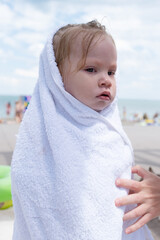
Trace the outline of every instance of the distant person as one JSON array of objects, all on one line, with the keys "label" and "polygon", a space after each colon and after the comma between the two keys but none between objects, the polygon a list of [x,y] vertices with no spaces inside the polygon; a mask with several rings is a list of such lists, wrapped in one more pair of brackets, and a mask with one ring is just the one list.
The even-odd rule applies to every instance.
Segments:
[{"label": "distant person", "polygon": [[121,198],[116,199],[115,203],[117,207],[120,207],[132,204],[137,204],[137,207],[132,210],[128,212],[123,216],[123,220],[126,221],[135,219],[140,218],[136,222],[127,228],[126,231],[127,233],[131,233],[137,230],[154,218],[160,216],[160,177],[155,175],[151,172],[146,170],[139,166],[135,166],[131,169],[133,174],[138,174],[143,180],[139,182],[134,180],[124,179],[117,179],[115,184],[119,187],[129,189],[131,194],[128,195]]},{"label": "distant person", "polygon": [[146,124],[149,125],[153,125],[154,124],[154,120],[153,119],[149,119],[147,113],[144,113],[143,115],[143,119]]},{"label": "distant person", "polygon": [[6,105],[6,116],[9,117],[11,113],[11,103],[9,101]]},{"label": "distant person", "polygon": [[17,123],[20,123],[22,121],[23,113],[23,105],[21,100],[17,101],[15,103],[15,118]]},{"label": "distant person", "polygon": [[133,163],[133,151],[129,140],[122,127],[117,106],[116,95],[116,82],[115,75],[117,67],[117,53],[114,41],[110,34],[106,32],[105,27],[96,21],[92,21],[84,24],[70,24],[61,28],[50,37],[40,57],[40,65],[39,78],[29,106],[24,116],[20,129],[12,161],[12,192],[15,217],[13,240],[46,240],[123,240],[152,240],[151,233],[146,226],[128,236],[124,233],[124,229],[130,222],[123,226],[122,219],[126,208],[115,207],[115,198],[128,194],[125,189],[120,189],[115,186],[115,179],[118,177],[131,179],[131,167]]},{"label": "distant person", "polygon": [[154,119],[159,117],[159,113],[156,112],[153,116],[153,120]]},{"label": "distant person", "polygon": [[155,125],[159,125],[160,123],[159,113],[155,113],[153,116],[153,121]]},{"label": "distant person", "polygon": [[140,121],[140,117],[138,113],[134,113],[133,116],[133,121],[135,122],[139,122]]},{"label": "distant person", "polygon": [[126,109],[127,108],[123,107],[123,118],[124,122],[127,118],[126,119],[127,114]]},{"label": "distant person", "polygon": [[147,113],[144,113],[143,116],[143,120],[148,120],[148,116]]}]

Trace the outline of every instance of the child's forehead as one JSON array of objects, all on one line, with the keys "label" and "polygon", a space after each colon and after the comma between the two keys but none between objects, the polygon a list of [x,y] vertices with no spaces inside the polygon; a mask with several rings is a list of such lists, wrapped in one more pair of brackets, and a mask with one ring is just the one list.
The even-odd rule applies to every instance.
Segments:
[{"label": "child's forehead", "polygon": [[84,38],[85,34],[81,33],[72,43],[70,50],[70,56],[73,55],[77,55],[78,57],[82,57],[83,53],[86,52],[87,52],[87,56],[90,55],[94,54],[97,50],[101,44],[103,40],[107,40],[105,42],[106,47],[111,44],[115,46],[115,45],[111,37],[108,35],[107,34],[99,35],[93,38],[89,46],[88,43]]}]

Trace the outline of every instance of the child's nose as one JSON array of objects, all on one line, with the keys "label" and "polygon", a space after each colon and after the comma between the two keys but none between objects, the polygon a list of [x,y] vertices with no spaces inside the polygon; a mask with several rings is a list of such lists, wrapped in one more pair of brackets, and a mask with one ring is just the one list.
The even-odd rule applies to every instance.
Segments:
[{"label": "child's nose", "polygon": [[111,80],[109,75],[108,74],[104,74],[106,75],[101,76],[98,81],[99,88],[100,87],[106,86],[109,87],[111,86]]}]

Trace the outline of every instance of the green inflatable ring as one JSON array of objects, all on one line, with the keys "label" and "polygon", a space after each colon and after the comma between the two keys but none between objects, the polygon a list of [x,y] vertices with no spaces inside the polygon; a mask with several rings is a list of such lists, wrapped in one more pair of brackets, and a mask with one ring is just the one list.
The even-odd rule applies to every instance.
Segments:
[{"label": "green inflatable ring", "polygon": [[11,189],[11,185],[10,166],[0,166],[0,210],[8,208],[12,206],[12,200]]}]

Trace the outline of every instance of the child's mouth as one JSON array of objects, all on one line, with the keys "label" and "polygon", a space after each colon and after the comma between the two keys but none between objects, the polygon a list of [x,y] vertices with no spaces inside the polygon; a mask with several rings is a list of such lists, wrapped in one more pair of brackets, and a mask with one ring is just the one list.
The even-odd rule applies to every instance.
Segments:
[{"label": "child's mouth", "polygon": [[100,98],[102,100],[104,100],[109,101],[111,97],[109,92],[104,92],[97,97]]}]

